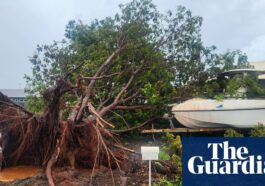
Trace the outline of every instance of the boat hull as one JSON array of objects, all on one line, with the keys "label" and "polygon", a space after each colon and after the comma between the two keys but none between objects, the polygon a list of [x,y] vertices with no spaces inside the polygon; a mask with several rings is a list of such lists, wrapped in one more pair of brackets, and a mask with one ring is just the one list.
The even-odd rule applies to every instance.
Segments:
[{"label": "boat hull", "polygon": [[189,101],[179,104],[173,107],[172,110],[176,119],[183,125],[190,128],[211,128],[220,127],[224,128],[228,127],[241,128],[251,128],[259,124],[265,124],[265,100],[227,100],[220,102],[213,100],[189,100]]}]

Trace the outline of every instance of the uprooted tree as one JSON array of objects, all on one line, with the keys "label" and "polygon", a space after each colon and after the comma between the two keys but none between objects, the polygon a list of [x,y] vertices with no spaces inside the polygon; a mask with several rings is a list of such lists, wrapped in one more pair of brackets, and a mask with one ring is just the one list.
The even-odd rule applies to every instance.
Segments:
[{"label": "uprooted tree", "polygon": [[96,20],[87,25],[80,22],[70,21],[66,28],[65,40],[50,45],[38,46],[36,52],[30,60],[33,66],[33,72],[31,76],[26,76],[28,97],[27,103],[29,111],[13,103],[5,96],[0,93],[0,116],[4,161],[4,165],[8,166],[21,163],[34,164],[45,166],[49,184],[54,185],[51,173],[51,169],[54,164],[70,164],[73,168],[76,164],[94,169],[97,164],[103,164],[110,167],[120,167],[120,163],[125,157],[124,150],[114,135],[122,131],[127,131],[142,126],[163,113],[164,106],[175,93],[176,87],[186,85],[188,81],[206,79],[217,74],[213,67],[217,64],[222,65],[217,55],[213,53],[214,47],[207,48],[203,46],[200,34],[201,18],[192,16],[191,12],[180,6],[175,13],[170,11],[165,14],[158,12],[154,4],[148,0],[135,0],[128,4],[121,6],[121,13],[104,19],[100,21]]}]

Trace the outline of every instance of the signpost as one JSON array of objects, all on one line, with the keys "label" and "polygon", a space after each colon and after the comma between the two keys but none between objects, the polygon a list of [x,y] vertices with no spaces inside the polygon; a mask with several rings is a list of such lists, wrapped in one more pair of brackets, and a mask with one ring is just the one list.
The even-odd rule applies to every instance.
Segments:
[{"label": "signpost", "polygon": [[149,160],[149,186],[151,186],[151,160],[158,160],[159,151],[159,147],[157,146],[142,146],[141,148],[142,160]]}]

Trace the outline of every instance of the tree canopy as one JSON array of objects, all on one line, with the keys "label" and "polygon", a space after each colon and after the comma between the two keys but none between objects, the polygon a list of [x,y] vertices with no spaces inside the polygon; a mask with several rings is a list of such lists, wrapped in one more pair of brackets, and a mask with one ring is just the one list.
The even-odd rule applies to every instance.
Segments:
[{"label": "tree canopy", "polygon": [[73,90],[63,96],[62,108],[64,117],[68,117],[71,109],[78,101],[86,96],[86,101],[81,104],[83,108],[89,99],[98,111],[118,123],[124,123],[125,119],[134,124],[154,116],[162,114],[166,104],[170,102],[174,96],[188,96],[199,95],[205,90],[201,88],[207,79],[216,77],[218,73],[241,66],[248,65],[247,57],[239,51],[229,51],[223,54],[217,54],[215,46],[207,47],[203,45],[200,32],[202,21],[201,17],[192,15],[191,11],[182,6],[178,6],[176,10],[163,13],[159,12],[151,0],[134,0],[128,4],[120,5],[121,12],[112,17],[107,17],[102,20],[95,20],[86,24],[81,21],[69,21],[65,31],[65,38],[59,42],[55,42],[51,45],[38,46],[36,51],[30,59],[33,66],[32,75],[27,75],[27,90],[29,94],[28,103],[30,110],[39,111],[45,106],[44,101],[37,97],[47,89],[55,85],[59,77],[67,77],[68,83],[72,85]]}]

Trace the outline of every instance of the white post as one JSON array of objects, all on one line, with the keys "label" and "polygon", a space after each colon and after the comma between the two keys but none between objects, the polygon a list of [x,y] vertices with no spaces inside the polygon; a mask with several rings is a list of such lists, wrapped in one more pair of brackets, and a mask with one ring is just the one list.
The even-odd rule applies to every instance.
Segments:
[{"label": "white post", "polygon": [[159,148],[158,146],[142,146],[141,148],[142,160],[146,160],[150,161],[148,162],[149,164],[149,186],[151,186],[151,160],[158,160]]},{"label": "white post", "polygon": [[151,160],[149,160],[149,186],[151,186]]}]

